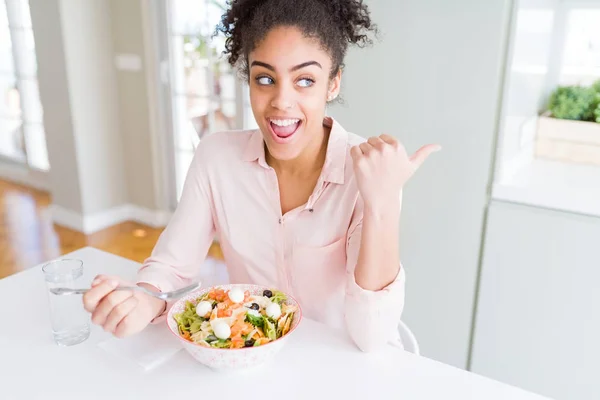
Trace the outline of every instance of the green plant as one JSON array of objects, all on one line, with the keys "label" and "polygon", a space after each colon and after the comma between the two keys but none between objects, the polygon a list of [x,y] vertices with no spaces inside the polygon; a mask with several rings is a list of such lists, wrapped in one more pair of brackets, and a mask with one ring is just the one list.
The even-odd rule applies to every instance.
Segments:
[{"label": "green plant", "polygon": [[600,123],[600,80],[599,78],[592,86],[596,94],[596,98],[595,101],[596,105],[594,109],[595,122]]},{"label": "green plant", "polygon": [[549,109],[553,117],[560,119],[588,121],[594,121],[597,117],[596,113],[598,105],[598,93],[594,87],[572,86],[560,86],[551,95],[549,101]]}]

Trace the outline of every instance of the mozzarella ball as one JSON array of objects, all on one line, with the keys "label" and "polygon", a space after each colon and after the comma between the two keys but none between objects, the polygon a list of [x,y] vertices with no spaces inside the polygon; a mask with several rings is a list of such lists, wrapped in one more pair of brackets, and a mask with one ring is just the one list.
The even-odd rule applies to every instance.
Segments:
[{"label": "mozzarella ball", "polygon": [[245,296],[244,292],[240,289],[238,288],[234,288],[229,291],[228,295],[230,300],[234,303],[242,303],[244,300]]},{"label": "mozzarella ball", "polygon": [[227,323],[222,321],[217,321],[213,326],[213,330],[216,337],[223,340],[228,339],[231,333],[231,329]]},{"label": "mozzarella ball", "polygon": [[198,316],[203,317],[207,315],[208,313],[212,311],[212,303],[208,301],[202,301],[197,304],[196,308],[196,312]]},{"label": "mozzarella ball", "polygon": [[247,311],[247,314],[254,315],[252,316],[259,317],[260,315],[260,314],[258,310],[251,309]]},{"label": "mozzarella ball", "polygon": [[281,309],[278,303],[271,303],[271,304],[267,306],[266,311],[267,316],[273,319],[278,319],[281,315]]}]

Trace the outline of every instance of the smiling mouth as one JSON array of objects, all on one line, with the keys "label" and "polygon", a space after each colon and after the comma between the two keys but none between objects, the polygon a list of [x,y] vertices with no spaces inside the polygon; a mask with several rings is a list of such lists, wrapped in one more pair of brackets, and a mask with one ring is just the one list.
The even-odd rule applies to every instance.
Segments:
[{"label": "smiling mouth", "polygon": [[291,137],[298,129],[301,124],[301,120],[297,119],[269,119],[269,123],[273,132],[277,137],[281,139],[285,139]]}]

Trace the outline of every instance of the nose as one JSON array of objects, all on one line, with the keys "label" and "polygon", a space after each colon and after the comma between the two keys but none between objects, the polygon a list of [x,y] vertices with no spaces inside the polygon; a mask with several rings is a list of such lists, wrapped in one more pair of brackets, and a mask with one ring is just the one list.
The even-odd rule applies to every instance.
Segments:
[{"label": "nose", "polygon": [[296,100],[295,100],[293,88],[290,88],[289,85],[279,85],[274,97],[271,102],[272,107],[279,110],[286,111],[293,108],[295,104]]}]

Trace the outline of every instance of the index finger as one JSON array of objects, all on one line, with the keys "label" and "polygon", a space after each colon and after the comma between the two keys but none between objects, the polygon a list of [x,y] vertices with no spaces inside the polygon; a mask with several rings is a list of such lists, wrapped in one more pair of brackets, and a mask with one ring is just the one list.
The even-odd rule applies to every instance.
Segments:
[{"label": "index finger", "polygon": [[393,145],[395,146],[399,144],[398,140],[392,136],[388,134],[381,134],[379,137],[381,140],[388,144]]},{"label": "index finger", "polygon": [[106,296],[110,293],[117,287],[119,283],[117,280],[112,279],[110,280],[106,280],[91,289],[83,295],[83,301],[84,307],[87,311],[92,312],[95,310],[99,302]]},{"label": "index finger", "polygon": [[91,283],[92,288],[93,287],[96,286],[106,280],[109,280],[110,278],[110,277],[105,275],[99,274],[101,275],[97,275]]}]

